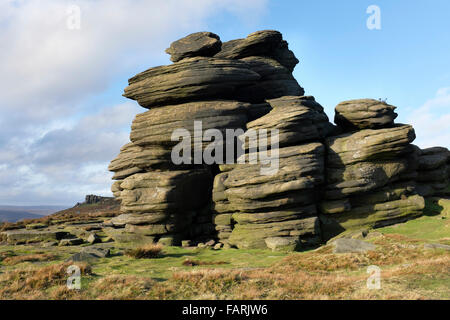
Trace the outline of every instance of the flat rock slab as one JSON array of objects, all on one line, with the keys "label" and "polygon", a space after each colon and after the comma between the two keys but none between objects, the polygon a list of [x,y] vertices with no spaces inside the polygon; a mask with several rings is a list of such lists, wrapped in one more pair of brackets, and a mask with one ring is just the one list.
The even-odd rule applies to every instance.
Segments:
[{"label": "flat rock slab", "polygon": [[196,57],[192,58],[187,58],[168,66],[161,66],[149,69],[129,79],[129,86],[125,88],[124,96],[137,101],[142,107],[151,108],[149,107],[161,106],[189,101],[196,101],[208,98],[227,98],[231,97],[237,87],[248,85],[256,82],[261,78],[259,74],[251,70],[248,63],[241,61],[202,57]]},{"label": "flat rock slab", "polygon": [[426,249],[441,249],[449,251],[450,249],[450,245],[446,245],[437,243],[428,243],[424,245],[425,250]]},{"label": "flat rock slab", "polygon": [[83,239],[78,238],[74,238],[72,239],[63,239],[59,242],[59,246],[69,246],[80,245],[84,243]]},{"label": "flat rock slab", "polygon": [[213,33],[209,32],[196,32],[189,35],[185,37],[171,43],[170,47],[165,50],[165,52],[171,55],[170,61],[176,62],[185,58],[199,56],[209,57],[215,54],[220,51],[222,44],[219,36]]},{"label": "flat rock slab", "polygon": [[394,111],[397,108],[382,101],[371,99],[359,99],[357,100],[353,100],[341,102],[336,107],[335,123],[340,127],[346,130],[370,129],[385,128],[393,125],[397,115]]},{"label": "flat rock slab", "polygon": [[355,239],[342,238],[333,241],[332,244],[334,246],[333,251],[333,253],[364,253],[371,250],[375,250],[376,246],[370,243],[363,241]]},{"label": "flat rock slab", "polygon": [[107,248],[84,248],[84,249],[68,258],[66,261],[81,262],[86,262],[102,258],[108,257],[110,254],[110,250]]},{"label": "flat rock slab", "polygon": [[12,230],[3,232],[1,233],[7,236],[7,242],[13,244],[25,243],[30,242],[39,242],[53,240],[59,240],[66,237],[70,234],[64,231],[44,230],[27,230],[21,229],[19,230]]}]

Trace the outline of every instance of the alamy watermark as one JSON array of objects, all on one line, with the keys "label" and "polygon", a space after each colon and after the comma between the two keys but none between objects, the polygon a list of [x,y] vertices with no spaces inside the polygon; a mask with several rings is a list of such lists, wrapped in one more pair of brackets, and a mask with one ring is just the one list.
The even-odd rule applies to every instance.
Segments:
[{"label": "alamy watermark", "polygon": [[76,5],[69,5],[67,8],[66,12],[67,16],[66,25],[69,30],[80,30],[81,28],[81,10],[80,6]]},{"label": "alamy watermark", "polygon": [[[174,146],[171,153],[171,159],[173,163],[177,165],[186,164],[205,164],[209,165],[214,164],[261,164],[260,173],[263,175],[273,175],[277,173],[279,168],[279,130],[275,129],[268,130],[264,129],[255,130],[249,129],[245,133],[243,129],[227,129],[223,130],[215,129],[208,129],[203,131],[203,125],[202,121],[194,121],[194,127],[193,136],[189,130],[182,128],[177,129],[172,132],[171,141],[179,143]],[[244,152],[248,149],[248,153]]]},{"label": "alamy watermark", "polygon": [[367,273],[370,274],[369,278],[367,279],[366,284],[367,288],[371,290],[377,290],[381,289],[381,268],[377,266],[373,265],[372,265],[367,268]]},{"label": "alamy watermark", "polygon": [[367,18],[366,25],[369,30],[381,30],[381,10],[379,6],[375,5],[371,5],[367,8],[366,13],[371,15]]},{"label": "alamy watermark", "polygon": [[71,290],[80,290],[81,288],[81,271],[79,266],[75,265],[68,266],[67,273],[69,276],[66,283],[68,289]]}]

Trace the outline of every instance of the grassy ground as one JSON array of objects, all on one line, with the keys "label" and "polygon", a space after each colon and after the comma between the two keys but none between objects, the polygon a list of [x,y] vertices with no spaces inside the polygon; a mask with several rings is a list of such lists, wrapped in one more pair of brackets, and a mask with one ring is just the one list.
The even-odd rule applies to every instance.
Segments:
[{"label": "grassy ground", "polygon": [[[429,199],[426,213],[423,217],[396,226],[379,229],[380,235],[367,240],[377,245],[377,250],[361,254],[333,254],[330,245],[315,250],[292,254],[276,253],[265,250],[218,250],[191,248],[165,247],[159,258],[147,259],[136,259],[124,254],[130,246],[112,244],[112,257],[100,259],[88,265],[80,264],[82,272],[81,290],[68,290],[66,284],[68,263],[64,262],[70,255],[79,251],[80,247],[61,247],[43,248],[39,246],[0,246],[0,298],[5,299],[300,299],[450,299],[450,252],[438,249],[432,250],[423,248],[424,243],[437,243],[450,244],[449,218],[450,203]],[[381,268],[381,290],[371,290],[367,289],[367,266],[375,265]],[[201,265],[194,266],[190,263],[184,263],[187,259]]]}]

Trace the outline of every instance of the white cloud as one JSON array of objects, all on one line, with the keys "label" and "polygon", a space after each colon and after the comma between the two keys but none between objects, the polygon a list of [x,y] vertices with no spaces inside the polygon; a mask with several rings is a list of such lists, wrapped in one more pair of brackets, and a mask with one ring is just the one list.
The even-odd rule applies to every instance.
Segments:
[{"label": "white cloud", "polygon": [[413,125],[415,129],[417,137],[415,143],[421,147],[424,148],[439,146],[450,148],[450,87],[446,87],[438,90],[434,98],[427,101],[419,108],[413,111],[408,117],[407,121]]},{"label": "white cloud", "polygon": [[[39,118],[51,116],[62,112],[64,108],[72,108],[74,102],[78,101],[90,93],[94,93],[105,89],[113,76],[134,68],[145,62],[151,63],[153,57],[165,55],[164,50],[176,36],[205,27],[205,20],[221,10],[230,11],[243,18],[252,6],[253,15],[264,8],[265,0],[253,0],[249,2],[237,0],[213,1],[209,0],[161,0],[157,1],[139,0],[75,0],[71,1],[47,0],[31,1],[2,1],[0,5],[0,37],[4,46],[9,49],[0,51],[0,68],[3,74],[0,80],[0,94],[3,103],[1,108],[26,109],[27,113]],[[81,11],[80,30],[72,30],[67,27],[67,20],[71,17],[67,10],[70,5],[78,5]]]},{"label": "white cloud", "polygon": [[52,129],[29,143],[9,145],[0,151],[0,159],[3,163],[0,167],[0,203],[17,204],[31,204],[42,203],[69,204],[77,200],[81,200],[85,194],[94,193],[106,195],[110,195],[111,173],[107,171],[108,162],[116,156],[121,146],[129,141],[129,127],[134,115],[143,110],[134,103],[129,102],[113,107],[107,107],[94,114],[83,117],[76,122],[70,127]]},{"label": "white cloud", "polygon": [[[117,105],[122,99],[120,90],[114,90],[114,97],[106,96],[114,107],[109,107],[106,102],[96,103],[110,87],[155,64],[170,62],[164,50],[174,40],[191,32],[207,29],[207,20],[224,11],[234,16],[241,21],[255,21],[265,10],[267,0],[224,0],[220,1],[206,0],[74,0],[70,1],[50,0],[0,0],[0,38],[2,42],[0,53],[0,114],[0,204],[68,204],[81,200],[88,193],[109,194],[111,172],[107,171],[108,162],[117,154],[121,145],[127,142],[132,118],[138,112],[146,111],[133,102]],[[79,31],[67,29],[68,7],[76,4],[81,10],[81,22]]]}]

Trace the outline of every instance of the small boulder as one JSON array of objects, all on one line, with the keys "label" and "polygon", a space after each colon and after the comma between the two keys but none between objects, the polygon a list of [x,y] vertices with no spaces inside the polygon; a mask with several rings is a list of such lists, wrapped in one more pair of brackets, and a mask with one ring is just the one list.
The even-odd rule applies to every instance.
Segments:
[{"label": "small boulder", "polygon": [[24,227],[28,230],[39,229],[43,229],[47,227],[48,227],[48,225],[41,223],[36,223],[32,224],[28,224]]},{"label": "small boulder", "polygon": [[188,247],[192,246],[192,241],[190,240],[182,240],[182,247]]},{"label": "small boulder", "polygon": [[364,253],[371,250],[375,250],[376,246],[370,243],[356,239],[340,238],[341,239],[334,240],[332,243],[333,247],[334,245],[333,253]]},{"label": "small boulder", "polygon": [[97,234],[93,233],[92,234],[91,233],[87,239],[87,241],[91,244],[93,244],[101,242],[101,241],[100,237]]},{"label": "small boulder", "polygon": [[223,244],[222,243],[219,243],[215,244],[213,248],[216,250],[220,250],[223,246]]},{"label": "small boulder", "polygon": [[84,241],[82,239],[78,238],[73,238],[71,239],[64,239],[60,240],[59,245],[60,246],[68,246],[79,245],[83,243]]},{"label": "small boulder", "polygon": [[268,248],[275,252],[276,251],[283,251],[290,252],[295,251],[296,247],[298,246],[298,242],[297,240],[293,238],[279,237],[270,237],[265,239],[265,242]]},{"label": "small boulder", "polygon": [[67,261],[80,262],[87,262],[101,258],[108,257],[110,254],[110,250],[107,248],[85,248],[80,252],[75,254],[68,258]]},{"label": "small boulder", "polygon": [[165,52],[171,55],[170,61],[176,62],[185,58],[190,57],[202,56],[206,57],[210,57],[214,55],[220,51],[222,44],[219,36],[213,33],[209,32],[198,32],[191,34],[172,43],[169,48],[166,49]]}]

